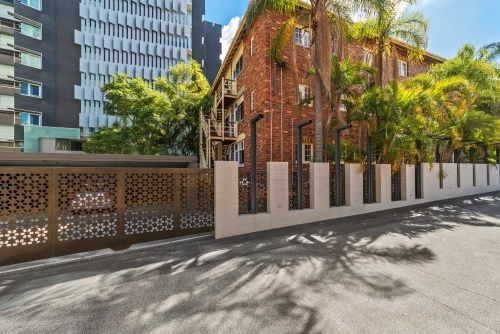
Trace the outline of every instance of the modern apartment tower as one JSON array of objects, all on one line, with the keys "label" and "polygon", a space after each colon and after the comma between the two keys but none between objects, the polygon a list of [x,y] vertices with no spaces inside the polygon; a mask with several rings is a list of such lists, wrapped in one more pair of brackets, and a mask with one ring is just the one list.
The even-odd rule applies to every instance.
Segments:
[{"label": "modern apartment tower", "polygon": [[126,73],[130,77],[140,77],[150,82],[158,77],[167,75],[167,71],[170,66],[193,59],[200,63],[209,81],[213,82],[220,66],[220,46],[221,26],[204,21],[205,0],[21,0],[12,1],[0,0],[1,15],[0,56],[2,87],[0,91],[0,135],[1,147],[9,151],[45,152],[79,151],[82,141],[91,133],[100,127],[110,125],[115,121],[114,117],[105,115],[103,111],[104,97],[99,87],[118,72]]}]

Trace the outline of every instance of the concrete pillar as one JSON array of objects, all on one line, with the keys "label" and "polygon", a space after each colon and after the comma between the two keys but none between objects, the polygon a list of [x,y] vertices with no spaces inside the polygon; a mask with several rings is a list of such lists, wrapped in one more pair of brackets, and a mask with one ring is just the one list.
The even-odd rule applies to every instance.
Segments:
[{"label": "concrete pillar", "polygon": [[341,215],[344,216],[349,214],[353,215],[363,213],[363,175],[360,163],[355,163],[353,164],[345,164],[346,190],[346,206],[350,207],[349,208],[347,213],[347,207],[344,211],[341,207]]},{"label": "concrete pillar", "polygon": [[310,173],[311,191],[310,195],[311,205],[311,209],[315,209],[318,220],[324,220],[329,219],[329,204],[330,206],[329,195],[330,190],[329,187],[329,163],[310,163]]},{"label": "concrete pillar", "polygon": [[234,235],[234,232],[238,224],[238,163],[231,161],[215,161],[215,168],[214,172],[215,182],[214,192],[215,204],[215,238],[223,238],[227,236]]},{"label": "concrete pillar", "polygon": [[[289,191],[288,168],[288,162],[267,162],[268,184],[268,210],[270,214],[269,228],[280,228],[289,225],[289,212],[288,201]],[[260,227],[264,227],[267,226],[267,219],[265,222],[259,223]]]},{"label": "concrete pillar", "polygon": [[460,178],[461,182],[460,193],[461,196],[466,196],[474,194],[473,179],[473,164],[467,164],[463,163],[461,164],[460,165]]},{"label": "concrete pillar", "polygon": [[376,184],[376,199],[377,203],[381,203],[384,209],[390,208],[392,200],[391,199],[391,164],[375,164]]}]

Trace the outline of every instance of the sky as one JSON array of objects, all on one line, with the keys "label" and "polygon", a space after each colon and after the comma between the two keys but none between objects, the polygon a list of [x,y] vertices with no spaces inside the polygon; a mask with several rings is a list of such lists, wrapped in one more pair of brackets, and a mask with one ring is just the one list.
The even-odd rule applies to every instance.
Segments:
[{"label": "sky", "polygon": [[[469,43],[479,47],[489,43],[500,42],[500,0],[418,0],[416,4],[407,9],[422,10],[430,22],[430,30],[428,51],[446,58],[452,58],[464,44]],[[248,0],[206,0],[206,12],[205,19],[223,25],[222,38],[222,46],[224,55],[238,27],[241,18],[245,11]]]}]

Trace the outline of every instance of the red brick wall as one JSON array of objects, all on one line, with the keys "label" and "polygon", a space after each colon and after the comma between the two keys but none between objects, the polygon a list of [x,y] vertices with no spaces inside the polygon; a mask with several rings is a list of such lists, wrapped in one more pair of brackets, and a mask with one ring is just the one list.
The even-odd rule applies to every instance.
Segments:
[{"label": "red brick wall", "polygon": [[[250,31],[242,41],[243,45],[244,68],[237,80],[238,91],[244,86],[245,116],[238,126],[238,134],[245,133],[245,166],[242,171],[250,170],[250,120],[259,112],[263,113],[264,117],[257,125],[257,150],[258,170],[266,170],[266,162],[271,161],[277,162],[281,161],[288,162],[290,167],[295,163],[296,131],[296,124],[308,119],[314,120],[314,107],[304,106],[299,113],[298,106],[297,85],[294,81],[292,70],[276,67],[276,73],[269,57],[270,42],[284,22],[284,17],[274,12],[267,12],[256,20]],[[294,44],[292,37],[283,52],[282,59],[291,67],[294,47],[296,52],[298,78],[300,83],[308,84],[312,93],[314,92],[314,77],[305,78],[306,73],[311,66],[308,59],[309,48]],[[408,64],[408,70],[409,76],[426,71],[432,61],[428,59],[419,65]],[[352,60],[363,60],[364,46],[360,44],[352,44],[349,49]],[[352,142],[361,145],[365,143],[361,139],[357,123],[348,134]],[[304,142],[314,142],[314,123],[303,128]],[[251,110],[251,94],[254,90],[255,109]],[[250,44],[253,37],[254,55],[250,56]],[[326,103],[324,103],[324,115],[327,115]],[[406,59],[406,55],[401,54],[400,59]]]}]

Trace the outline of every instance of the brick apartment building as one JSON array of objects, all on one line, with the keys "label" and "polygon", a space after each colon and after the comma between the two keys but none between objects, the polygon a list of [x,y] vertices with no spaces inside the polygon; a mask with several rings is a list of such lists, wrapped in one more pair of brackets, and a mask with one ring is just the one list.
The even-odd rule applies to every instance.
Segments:
[{"label": "brick apartment building", "polygon": [[[202,168],[210,168],[215,160],[238,161],[242,171],[250,171],[250,120],[260,112],[265,117],[257,123],[257,153],[258,169],[265,170],[267,162],[288,162],[291,169],[296,164],[296,127],[298,123],[314,118],[314,105],[303,106],[299,115],[297,107],[299,100],[310,92],[314,92],[314,80],[312,76],[305,78],[310,66],[309,58],[310,40],[308,31],[302,27],[295,27],[294,40],[287,44],[282,54],[282,59],[288,64],[292,64],[292,55],[295,51],[299,85],[293,78],[293,72],[289,69],[283,69],[275,65],[269,57],[270,44],[277,31],[286,19],[277,12],[268,11],[255,21],[248,32],[246,31],[244,17],[225,58],[212,87],[212,93],[215,97],[213,108],[209,116],[200,116],[200,160]],[[417,64],[409,63],[407,55],[407,47],[402,43],[397,42],[399,78],[403,79],[427,71],[431,65],[442,62],[446,59],[426,52],[423,62]],[[304,162],[313,161],[314,125],[312,124],[303,128],[302,154]],[[373,56],[361,42],[350,45],[348,52],[354,61],[374,62]],[[391,65],[384,72],[384,81],[394,78]],[[328,114],[324,103],[324,115]]]}]

